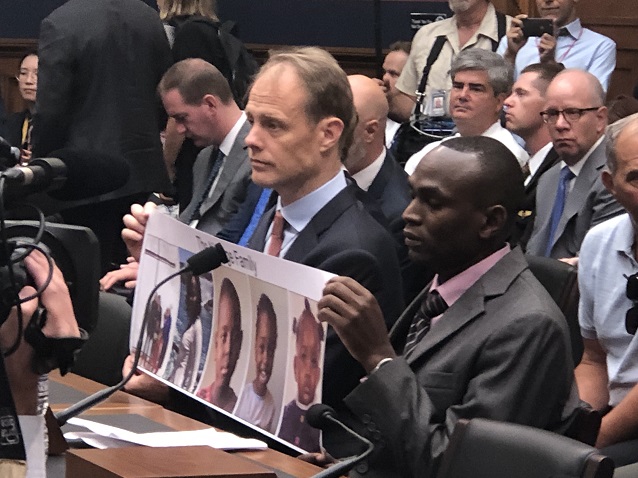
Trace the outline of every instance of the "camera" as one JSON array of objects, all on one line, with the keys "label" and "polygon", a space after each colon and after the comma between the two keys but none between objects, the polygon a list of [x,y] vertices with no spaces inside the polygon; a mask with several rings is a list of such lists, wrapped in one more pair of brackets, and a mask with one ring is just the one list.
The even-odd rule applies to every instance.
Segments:
[{"label": "camera", "polygon": [[554,27],[552,19],[534,18],[526,18],[522,20],[522,30],[524,38],[535,37],[541,37],[545,33],[552,35],[554,35]]}]

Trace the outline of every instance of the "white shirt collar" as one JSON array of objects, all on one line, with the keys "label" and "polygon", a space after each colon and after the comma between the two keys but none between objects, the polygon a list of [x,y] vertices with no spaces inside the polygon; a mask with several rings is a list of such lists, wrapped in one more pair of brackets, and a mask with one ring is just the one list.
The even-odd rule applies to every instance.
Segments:
[{"label": "white shirt collar", "polygon": [[[568,166],[571,171],[572,171],[577,178],[583,166],[594,150],[600,145],[604,138],[604,135],[602,135],[587,152],[582,159],[572,166]],[[561,161],[561,169],[568,164],[563,161]]]},{"label": "white shirt collar", "polygon": [[228,156],[230,153],[241,128],[242,128],[246,120],[246,114],[242,111],[240,116],[237,121],[233,127],[225,137],[222,142],[219,146],[219,148],[225,156]]},{"label": "white shirt collar", "polygon": [[525,185],[527,185],[538,169],[549,152],[553,148],[553,144],[554,143],[550,142],[544,146],[531,157],[528,162],[528,166],[530,171],[530,175],[525,179]]},{"label": "white shirt collar", "polygon": [[380,170],[383,165],[385,159],[386,153],[385,147],[379,156],[369,165],[357,173],[352,176],[356,183],[363,190],[367,192]]}]

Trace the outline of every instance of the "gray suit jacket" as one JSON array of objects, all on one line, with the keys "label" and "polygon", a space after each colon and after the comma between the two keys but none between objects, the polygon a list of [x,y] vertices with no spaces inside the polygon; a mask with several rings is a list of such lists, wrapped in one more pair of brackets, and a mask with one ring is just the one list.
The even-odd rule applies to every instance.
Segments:
[{"label": "gray suit jacket", "polygon": [[[566,200],[565,207],[554,238],[550,256],[557,259],[577,256],[586,233],[595,225],[624,212],[624,210],[602,184],[601,173],[606,161],[605,147],[607,141],[603,141],[591,154],[584,164]],[[539,179],[536,194],[536,215],[532,232],[527,247],[527,253],[534,255],[544,255],[549,236],[552,210],[558,186],[561,164],[557,163]]]},{"label": "gray suit jacket", "polygon": [[[240,130],[229,154],[225,159],[219,178],[211,195],[203,203],[201,207],[201,217],[196,228],[212,235],[217,234],[231,215],[236,212],[246,195],[246,190],[250,181],[251,167],[244,140],[250,129],[250,124],[246,121]],[[217,150],[214,146],[209,146],[200,152],[193,166],[193,195],[190,203],[180,215],[180,220],[186,222],[191,218],[195,208],[202,195],[207,193],[205,189],[209,174],[215,158],[210,155]]]},{"label": "gray suit jacket", "polygon": [[[458,419],[481,417],[552,429],[560,424],[563,411],[572,411],[577,404],[577,396],[572,392],[573,369],[567,324],[559,309],[529,270],[522,252],[517,248],[505,256],[454,303],[432,327],[407,360],[400,357],[385,365],[356,388],[344,401],[352,414],[343,417],[375,443],[375,451],[368,464],[353,475],[381,477],[434,477],[442,454]],[[390,339],[398,354],[402,352],[410,324],[428,288],[401,315],[390,333]]]}]

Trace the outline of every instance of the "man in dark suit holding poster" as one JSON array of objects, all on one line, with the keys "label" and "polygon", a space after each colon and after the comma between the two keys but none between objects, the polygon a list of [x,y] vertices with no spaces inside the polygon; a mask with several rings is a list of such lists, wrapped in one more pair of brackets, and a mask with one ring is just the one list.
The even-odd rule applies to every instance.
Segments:
[{"label": "man in dark suit holding poster", "polygon": [[[248,247],[336,274],[349,276],[365,283],[378,299],[386,319],[386,327],[390,327],[402,309],[401,278],[393,240],[389,233],[375,221],[357,200],[357,185],[349,182],[342,170],[341,160],[347,154],[357,120],[347,76],[330,55],[319,48],[301,48],[274,54],[262,68],[252,87],[245,111],[252,128],[246,138],[252,169],[252,180],[260,186],[271,188],[279,194],[277,206],[264,214],[249,243]],[[339,408],[344,396],[356,386],[365,371],[348,354],[332,329],[327,332],[323,382],[323,402]]]}]

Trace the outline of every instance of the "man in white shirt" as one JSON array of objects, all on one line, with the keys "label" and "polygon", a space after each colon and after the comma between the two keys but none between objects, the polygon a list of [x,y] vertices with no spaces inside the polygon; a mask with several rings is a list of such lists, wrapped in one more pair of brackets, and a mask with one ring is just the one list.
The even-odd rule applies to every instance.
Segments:
[{"label": "man in white shirt", "polygon": [[539,178],[557,162],[558,156],[554,150],[548,128],[541,115],[545,105],[545,95],[548,85],[558,73],[564,69],[562,65],[554,63],[538,63],[526,67],[512,88],[512,94],[504,101],[506,128],[510,131],[525,140],[525,148],[531,157],[523,168],[525,179],[525,196],[519,212],[515,230],[512,240],[518,243],[524,248],[530,235],[534,217],[536,188]]},{"label": "man in white shirt", "polygon": [[550,62],[562,63],[566,68],[578,68],[588,71],[598,78],[604,90],[608,89],[610,78],[616,66],[616,45],[614,41],[605,36],[583,27],[576,11],[577,0],[535,0],[540,17],[553,20],[554,26],[554,35],[546,33],[539,37],[525,38],[522,27],[525,15],[519,15],[513,20],[505,38],[501,39],[498,50],[510,62],[515,65],[515,77],[519,76],[523,68],[530,64]]},{"label": "man in white shirt", "polygon": [[[527,161],[529,156],[508,131],[500,125],[500,116],[505,98],[509,95],[512,84],[512,69],[500,55],[483,49],[470,49],[460,53],[453,61],[450,73],[452,80],[452,89],[450,95],[450,112],[458,131],[457,136],[488,136],[500,141],[512,152],[522,167]],[[438,141],[427,145],[409,159],[405,166],[406,173],[412,174],[423,157],[442,142]]]},{"label": "man in white shirt", "polygon": [[422,27],[415,35],[409,59],[397,83],[397,88],[402,94],[397,97],[396,102],[397,121],[404,122],[409,119],[416,101],[416,93],[429,55],[438,36],[445,39],[439,54],[432,64],[427,80],[425,91],[426,98],[424,104],[427,105],[432,91],[438,90],[448,92],[451,87],[450,65],[457,54],[469,49],[482,49],[495,51],[499,41],[505,34],[506,25],[509,26],[511,18],[496,12],[495,8],[489,0],[450,0],[449,5],[454,14],[451,18],[431,23]]}]

